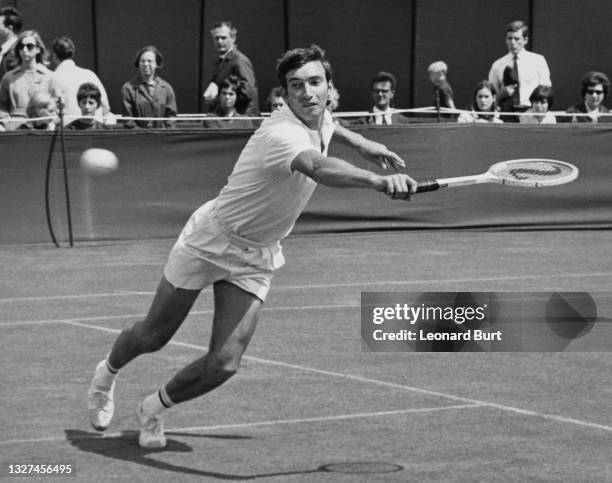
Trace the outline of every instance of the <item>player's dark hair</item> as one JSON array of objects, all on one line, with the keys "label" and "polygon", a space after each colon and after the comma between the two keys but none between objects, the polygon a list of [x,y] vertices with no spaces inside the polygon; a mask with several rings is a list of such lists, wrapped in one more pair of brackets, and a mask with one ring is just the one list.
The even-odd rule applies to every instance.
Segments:
[{"label": "player's dark hair", "polygon": [[97,103],[99,108],[101,104],[101,93],[99,89],[95,84],[91,83],[85,83],[79,86],[76,96],[79,103],[83,99],[90,98],[94,99]]},{"label": "player's dark hair", "polygon": [[66,36],[55,38],[52,45],[52,50],[60,61],[68,59],[73,58],[75,53],[75,46],[73,42],[70,38]]},{"label": "player's dark hair", "polygon": [[277,64],[277,77],[282,87],[287,90],[287,74],[291,71],[298,69],[310,62],[320,62],[324,69],[327,82],[329,83],[333,78],[331,63],[326,59],[325,51],[316,44],[313,44],[309,47],[292,49],[286,52],[279,60]]},{"label": "player's dark hair", "polygon": [[586,94],[588,88],[601,84],[604,91],[604,97],[608,96],[610,85],[610,81],[607,75],[601,72],[595,71],[590,71],[581,79],[581,88],[580,92],[582,99]]},{"label": "player's dark hair", "polygon": [[396,91],[396,79],[394,75],[388,72],[380,71],[372,78],[370,86],[372,90],[374,84],[384,82],[389,82],[391,85],[391,90]]},{"label": "player's dark hair", "polygon": [[11,27],[13,32],[16,34],[20,32],[23,25],[23,18],[21,14],[18,10],[13,7],[5,7],[0,10],[0,16],[4,16],[4,27]]},{"label": "player's dark hair", "polygon": [[549,109],[553,106],[553,92],[551,87],[542,85],[538,85],[531,94],[529,99],[532,104],[533,102],[546,100],[548,103]]},{"label": "player's dark hair", "polygon": [[156,60],[157,68],[163,68],[163,57],[160,51],[156,47],[152,45],[148,45],[140,49],[135,56],[134,65],[137,69],[139,66],[140,57],[147,52],[153,52],[155,56]]}]

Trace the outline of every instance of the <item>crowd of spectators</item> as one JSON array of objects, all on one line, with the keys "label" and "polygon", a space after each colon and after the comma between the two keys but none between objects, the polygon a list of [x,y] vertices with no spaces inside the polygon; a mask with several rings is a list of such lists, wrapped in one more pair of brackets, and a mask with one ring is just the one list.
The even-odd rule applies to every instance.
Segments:
[{"label": "crowd of spectators", "polygon": [[[121,123],[112,112],[104,85],[95,73],[76,64],[74,42],[67,36],[55,38],[49,52],[36,30],[22,30],[23,18],[14,6],[0,9],[0,130],[29,129],[54,129],[60,116],[68,130],[100,129],[117,125],[127,128],[170,128],[176,126],[178,111],[174,88],[157,73],[164,65],[163,55],[156,46],[149,45],[142,48],[135,54],[134,65],[138,73],[121,87]],[[602,72],[588,72],[581,81],[580,100],[566,110],[563,116],[550,112],[553,105],[553,92],[550,71],[544,56],[527,50],[530,31],[523,21],[513,21],[505,29],[505,40],[508,53],[493,62],[487,78],[476,83],[471,104],[464,109],[457,109],[453,90],[448,79],[448,65],[443,61],[435,61],[428,67],[427,74],[433,88],[433,105],[439,117],[441,110],[445,119],[465,123],[485,122],[490,123],[515,122],[531,124],[551,124],[559,122],[604,122],[612,120],[603,102],[607,97],[610,85],[608,77]],[[237,48],[237,29],[228,20],[214,24],[210,32],[218,57],[214,64],[214,72],[203,94],[206,111],[199,122],[205,128],[252,128],[258,125],[260,113],[257,82],[252,62]],[[345,125],[397,125],[411,122],[405,111],[396,109],[394,102],[398,83],[392,73],[383,71],[376,74],[370,81],[371,106],[366,115],[336,120]],[[274,87],[267,97],[264,108],[271,113],[285,106],[282,87]],[[333,112],[338,108],[340,95],[334,87],[327,107]]]}]

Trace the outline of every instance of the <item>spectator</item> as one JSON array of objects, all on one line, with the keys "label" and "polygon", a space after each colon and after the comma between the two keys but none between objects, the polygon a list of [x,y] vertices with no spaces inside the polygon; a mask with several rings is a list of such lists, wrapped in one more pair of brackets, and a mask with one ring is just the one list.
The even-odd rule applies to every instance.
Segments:
[{"label": "spectator", "polygon": [[216,109],[213,114],[209,114],[210,117],[223,118],[226,119],[205,119],[203,122],[204,127],[209,128],[253,128],[254,124],[249,120],[243,118],[244,116],[238,113],[236,109],[236,105],[241,87],[240,81],[236,76],[232,75],[220,82],[220,89],[216,103]]},{"label": "spectator", "polygon": [[572,116],[571,118],[561,117],[562,122],[577,122],[590,123],[609,122],[612,120],[610,116],[602,116],[602,114],[609,113],[609,109],[602,104],[607,97],[610,86],[610,81],[605,73],[594,71],[589,71],[582,79],[580,93],[582,100],[567,109],[565,112],[584,115]]},{"label": "spectator", "polygon": [[52,73],[43,63],[46,56],[46,49],[39,34],[31,29],[20,33],[14,47],[14,51],[19,63],[16,68],[5,74],[0,83],[0,116],[10,130],[12,123],[6,119],[12,117],[26,117],[26,108],[31,97],[34,93],[40,91],[47,92],[54,97],[58,97],[59,93],[52,83]]},{"label": "spectator", "polygon": [[286,105],[283,95],[283,91],[281,87],[274,87],[271,91],[267,99],[266,104],[266,108],[268,112],[272,112],[280,109]]},{"label": "spectator", "polygon": [[395,96],[396,88],[396,79],[394,75],[388,72],[380,71],[371,81],[371,93],[374,105],[370,111],[375,114],[359,121],[360,123],[364,123],[375,125],[381,125],[404,124],[409,122],[407,118],[398,113],[394,112],[393,105],[393,100]]},{"label": "spectator", "polygon": [[[155,46],[146,46],[139,50],[134,61],[134,66],[140,71],[138,75],[123,85],[121,93],[124,116],[135,118],[139,117],[146,118],[172,118],[177,116],[177,105],[174,91],[170,84],[156,74],[157,69],[163,68],[163,56]],[[175,122],[171,120],[158,120],[143,119],[141,120],[130,120],[124,124],[126,128],[163,128],[173,127]]]},{"label": "spectator", "polygon": [[[336,87],[332,83],[330,86],[328,96],[327,108],[331,114],[338,109],[340,100],[340,94]],[[334,123],[338,124],[345,127],[350,127],[351,123],[349,120],[336,116],[334,118]]]},{"label": "spectator", "polygon": [[26,108],[26,113],[29,120],[25,121],[15,129],[19,130],[25,129],[42,130],[54,131],[58,122],[57,111],[57,99],[52,97],[48,92],[42,91],[38,91],[33,94],[30,99]]},{"label": "spectator", "polygon": [[102,97],[101,92],[97,85],[93,83],[84,83],[79,88],[76,95],[81,116],[69,124],[66,128],[72,130],[97,130],[105,128],[104,124],[97,120],[95,117],[97,111],[100,107]]},{"label": "spectator", "polygon": [[476,86],[473,96],[473,104],[469,107],[470,111],[462,112],[459,116],[457,121],[460,123],[502,123],[503,121],[499,119],[498,108],[496,102],[496,91],[494,86],[489,80],[481,80]]},{"label": "spectator", "polygon": [[447,79],[448,68],[446,63],[442,61],[437,61],[428,66],[428,74],[430,81],[434,87],[434,106],[437,108],[446,108],[455,109],[454,96],[452,88]]},{"label": "spectator", "polygon": [[214,74],[209,85],[204,93],[204,98],[210,111],[214,111],[220,84],[223,80],[231,75],[235,75],[240,80],[241,86],[240,92],[242,97],[238,99],[236,106],[237,111],[248,116],[259,116],[258,90],[254,71],[251,61],[236,47],[237,29],[228,21],[222,21],[213,26],[211,33],[219,57],[215,64]]},{"label": "spectator", "polygon": [[77,96],[77,92],[82,84],[89,83],[95,84],[98,88],[101,95],[101,99],[98,103],[101,108],[98,116],[104,116],[110,113],[109,103],[106,91],[97,75],[91,70],[79,67],[75,63],[74,59],[75,51],[75,47],[73,41],[68,37],[64,36],[54,39],[52,46],[52,62],[56,67],[53,76],[53,81],[61,93],[64,104],[63,113],[68,117],[67,122],[73,120],[81,115],[81,110],[78,103]]},{"label": "spectator", "polygon": [[[544,56],[525,50],[529,39],[527,25],[520,19],[507,25],[505,38],[508,51],[506,55],[496,60],[492,65],[488,77],[498,94],[499,105],[504,112],[524,112],[530,107],[529,96],[538,85],[551,86],[550,71]],[[518,122],[517,116],[510,116],[506,120]]]},{"label": "spectator", "polygon": [[520,123],[531,124],[556,124],[556,117],[549,111],[553,104],[553,95],[552,88],[548,86],[541,86],[536,87],[530,96],[531,108],[524,112],[531,115],[520,115]]},{"label": "spectator", "polygon": [[337,110],[339,106],[340,96],[339,92],[336,88],[335,86],[331,85],[329,89],[327,107],[328,110],[332,113]]},{"label": "spectator", "polygon": [[17,66],[19,62],[14,50],[17,37],[21,30],[23,22],[22,16],[18,10],[12,7],[5,7],[0,10],[0,80],[4,74]]}]

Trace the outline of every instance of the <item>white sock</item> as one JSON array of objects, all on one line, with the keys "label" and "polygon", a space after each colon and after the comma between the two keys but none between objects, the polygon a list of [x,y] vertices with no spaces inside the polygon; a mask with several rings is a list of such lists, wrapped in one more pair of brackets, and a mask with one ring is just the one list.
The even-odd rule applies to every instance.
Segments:
[{"label": "white sock", "polygon": [[155,392],[144,399],[142,405],[143,411],[146,415],[151,416],[159,415],[160,414],[171,406],[173,404],[166,405],[162,400],[160,395],[160,391],[166,391],[163,389]]},{"label": "white sock", "polygon": [[117,375],[117,373],[110,370],[106,358],[97,365],[95,372],[95,382],[97,387],[108,390],[111,386]]}]

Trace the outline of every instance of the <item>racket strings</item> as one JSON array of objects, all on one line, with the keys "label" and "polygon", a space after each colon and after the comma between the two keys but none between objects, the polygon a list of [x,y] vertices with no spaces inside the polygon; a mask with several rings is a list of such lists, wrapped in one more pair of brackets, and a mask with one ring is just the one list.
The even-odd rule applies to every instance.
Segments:
[{"label": "racket strings", "polygon": [[560,180],[574,175],[573,167],[568,165],[552,161],[527,161],[500,163],[491,170],[492,173],[500,178],[517,181],[531,182]]}]

